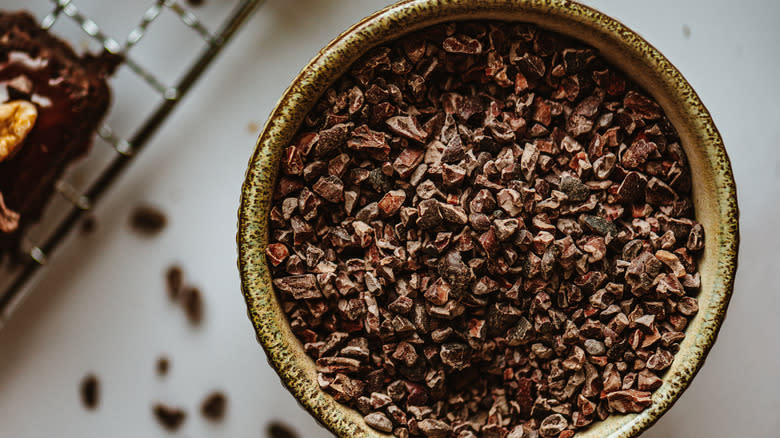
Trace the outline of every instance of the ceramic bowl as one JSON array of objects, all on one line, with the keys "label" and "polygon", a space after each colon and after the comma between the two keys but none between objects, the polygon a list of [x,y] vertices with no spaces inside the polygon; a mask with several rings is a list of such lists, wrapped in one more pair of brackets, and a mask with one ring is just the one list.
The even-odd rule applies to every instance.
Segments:
[{"label": "ceramic bowl", "polygon": [[690,323],[684,339],[649,408],[638,414],[614,415],[578,433],[577,437],[635,437],[650,426],[674,404],[699,370],[715,340],[731,296],[737,261],[738,239],[738,211],[735,185],[729,161],[720,136],[709,113],[685,78],[657,49],[621,23],[591,8],[567,0],[408,0],[390,6],[364,19],[331,42],[302,70],[282,96],[260,135],[246,175],[239,214],[239,264],[243,292],[258,339],[282,381],[301,404],[323,425],[340,437],[374,437],[387,436],[367,427],[359,413],[340,404],[318,388],[314,364],[292,332],[274,294],[264,252],[268,241],[268,214],[281,151],[288,145],[307,113],[330,84],[370,48],[416,30],[444,21],[483,19],[526,22],[579,39],[598,49],[607,60],[622,70],[658,101],[678,132],[692,169],[696,218],[705,228],[706,248],[699,262],[702,283],[699,299],[700,310]]}]

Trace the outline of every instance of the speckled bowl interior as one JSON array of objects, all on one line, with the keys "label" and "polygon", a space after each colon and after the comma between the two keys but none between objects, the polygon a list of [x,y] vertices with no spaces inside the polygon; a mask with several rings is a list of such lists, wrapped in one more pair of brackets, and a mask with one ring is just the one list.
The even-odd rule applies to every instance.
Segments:
[{"label": "speckled bowl interior", "polygon": [[706,239],[705,251],[699,262],[702,284],[699,300],[700,311],[690,323],[680,349],[660,388],[653,395],[653,404],[640,414],[614,415],[578,433],[576,437],[634,437],[653,424],[681,395],[702,365],[718,333],[731,295],[737,260],[738,237],[738,211],[735,185],[729,161],[720,136],[708,112],[690,85],[670,62],[650,44],[619,22],[591,8],[567,0],[407,0],[391,6],[364,19],[331,42],[302,70],[282,96],[259,138],[246,175],[239,215],[239,265],[244,296],[258,339],[282,381],[302,405],[326,427],[341,437],[374,437],[387,436],[367,427],[360,414],[338,403],[318,388],[314,364],[292,332],[274,294],[264,252],[268,241],[268,214],[281,151],[290,142],[306,115],[329,85],[370,48],[412,31],[445,21],[486,19],[535,23],[541,27],[577,38],[597,48],[606,59],[623,71],[653,96],[661,105],[678,132],[692,168],[696,219],[704,225]]}]

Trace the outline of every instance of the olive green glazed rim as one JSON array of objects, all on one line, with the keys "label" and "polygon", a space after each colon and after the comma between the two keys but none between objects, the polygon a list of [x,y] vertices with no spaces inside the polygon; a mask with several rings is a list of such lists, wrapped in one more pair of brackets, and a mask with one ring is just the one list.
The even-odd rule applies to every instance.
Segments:
[{"label": "olive green glazed rim", "polygon": [[239,266],[242,290],[258,340],[265,350],[270,364],[293,395],[316,419],[340,437],[388,437],[366,426],[360,414],[339,403],[318,388],[314,364],[293,334],[273,291],[265,254],[268,238],[268,215],[281,152],[291,141],[306,115],[326,89],[356,60],[370,48],[417,29],[449,20],[489,19],[535,23],[541,27],[577,38],[597,48],[608,61],[620,68],[658,101],[679,133],[692,169],[694,202],[697,219],[705,228],[705,250],[699,262],[702,284],[699,299],[700,312],[689,322],[685,337],[649,408],[639,414],[613,415],[576,434],[582,438],[608,437],[624,438],[637,436],[661,417],[677,400],[701,367],[716,338],[732,294],[739,240],[736,188],[729,160],[721,138],[709,113],[685,78],[657,49],[621,23],[589,7],[567,0],[406,0],[390,6],[362,20],[332,41],[300,72],[278,102],[257,141],[242,189],[238,232]]}]

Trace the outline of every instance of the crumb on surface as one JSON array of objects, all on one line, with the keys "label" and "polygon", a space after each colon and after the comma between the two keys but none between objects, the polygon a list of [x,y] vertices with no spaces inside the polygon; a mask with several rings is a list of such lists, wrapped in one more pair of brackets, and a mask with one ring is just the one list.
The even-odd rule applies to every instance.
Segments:
[{"label": "crumb on surface", "polygon": [[167,270],[165,275],[168,294],[170,299],[173,301],[177,300],[181,294],[182,289],[183,285],[183,269],[178,265],[174,264],[169,266]]},{"label": "crumb on surface", "polygon": [[186,419],[186,411],[180,408],[161,403],[156,403],[153,407],[153,412],[158,422],[167,430],[172,432],[179,429]]},{"label": "crumb on surface", "polygon": [[197,325],[203,320],[203,302],[200,290],[195,287],[188,287],[183,292],[182,301],[187,317],[191,324]]},{"label": "crumb on surface", "polygon": [[99,398],[100,384],[98,379],[95,374],[90,373],[83,378],[80,385],[81,400],[86,409],[92,410],[96,409],[99,403]]},{"label": "crumb on surface", "polygon": [[158,234],[167,226],[167,217],[161,210],[156,207],[145,205],[142,205],[135,207],[131,213],[130,220],[131,229],[138,234],[146,236],[153,236]]},{"label": "crumb on surface", "polygon": [[166,356],[162,356],[157,359],[156,366],[156,371],[159,376],[166,376],[170,368],[170,361]]},{"label": "crumb on surface", "polygon": [[221,421],[225,415],[227,407],[227,397],[221,391],[214,391],[207,396],[203,401],[201,405],[201,413],[203,417],[210,421],[215,421],[213,422]]},{"label": "crumb on surface", "polygon": [[287,425],[277,420],[274,420],[267,425],[266,430],[266,434],[267,438],[298,438],[298,434],[292,429]]}]

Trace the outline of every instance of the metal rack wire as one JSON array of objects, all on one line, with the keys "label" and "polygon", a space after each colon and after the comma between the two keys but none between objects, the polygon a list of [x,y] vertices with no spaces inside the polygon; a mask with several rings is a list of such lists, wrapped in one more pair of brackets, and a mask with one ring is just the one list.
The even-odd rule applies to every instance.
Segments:
[{"label": "metal rack wire", "polygon": [[[98,130],[97,135],[115,150],[116,154],[106,167],[99,170],[98,178],[82,192],[65,180],[58,181],[55,188],[58,194],[69,202],[69,211],[47,236],[29,245],[31,249],[16,262],[7,287],[0,288],[0,331],[18,306],[32,290],[27,286],[31,279],[46,262],[49,255],[59,246],[85,213],[93,208],[147,143],[235,33],[265,0],[240,0],[226,19],[216,31],[212,32],[189,10],[174,0],[159,0],[143,13],[139,24],[130,31],[123,44],[107,35],[96,21],[82,13],[73,0],[51,0],[55,7],[41,21],[41,26],[48,30],[59,20],[73,20],[90,39],[98,42],[105,51],[122,56],[122,63],[159,94],[160,100],[128,138],[119,135],[106,122]],[[149,27],[167,8],[179,17],[183,29],[189,29],[202,39],[204,46],[175,85],[167,85],[153,72],[146,69],[134,59],[131,49],[146,35]]]}]

